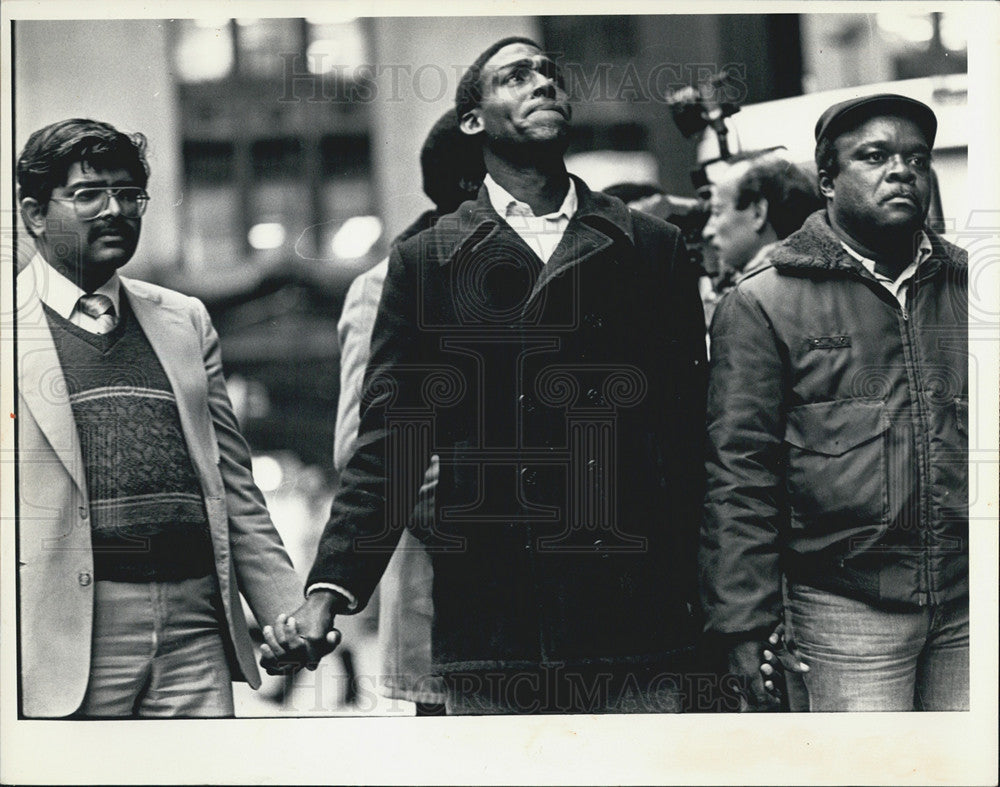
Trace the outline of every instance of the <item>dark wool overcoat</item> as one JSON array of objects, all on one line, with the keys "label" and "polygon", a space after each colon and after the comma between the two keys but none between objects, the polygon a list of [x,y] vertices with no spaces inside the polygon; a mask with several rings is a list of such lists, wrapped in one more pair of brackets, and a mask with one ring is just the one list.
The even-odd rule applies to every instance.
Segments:
[{"label": "dark wool overcoat", "polygon": [[697,599],[695,561],[703,480],[704,404],[706,377],[704,326],[696,274],[676,227],[630,210],[620,201],[592,191],[576,179],[579,206],[553,256],[544,264],[491,206],[484,187],[477,198],[393,250],[372,340],[357,451],[345,470],[309,581],[337,583],[366,604],[413,509],[430,456],[441,458],[433,525],[416,535],[431,549],[434,573],[433,660],[440,671],[535,667],[553,664],[658,663],[691,646],[697,625],[690,610]]}]

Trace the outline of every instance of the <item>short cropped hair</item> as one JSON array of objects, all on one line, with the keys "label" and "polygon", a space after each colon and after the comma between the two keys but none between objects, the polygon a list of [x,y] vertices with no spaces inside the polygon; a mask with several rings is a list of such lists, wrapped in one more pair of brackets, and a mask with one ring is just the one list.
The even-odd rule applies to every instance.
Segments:
[{"label": "short cropped hair", "polygon": [[455,106],[456,116],[460,122],[467,112],[479,106],[482,99],[482,85],[481,80],[482,70],[491,57],[501,49],[511,44],[522,43],[543,51],[540,45],[528,38],[515,36],[501,39],[482,52],[464,73],[460,80],[456,91]]},{"label": "short cropped hair", "polygon": [[66,184],[68,172],[74,163],[81,162],[96,170],[125,169],[141,188],[148,184],[149,169],[145,154],[147,144],[145,136],[140,133],[126,134],[103,122],[87,119],[74,118],[56,122],[34,132],[29,138],[17,161],[18,202],[33,197],[45,210],[54,189]]},{"label": "short cropped hair", "polygon": [[768,202],[768,220],[779,239],[783,239],[800,228],[808,215],[824,207],[812,179],[798,167],[772,151],[767,151],[760,154],[745,154],[730,159],[729,163],[748,162],[748,167],[735,184],[736,208],[742,210],[763,197]]}]

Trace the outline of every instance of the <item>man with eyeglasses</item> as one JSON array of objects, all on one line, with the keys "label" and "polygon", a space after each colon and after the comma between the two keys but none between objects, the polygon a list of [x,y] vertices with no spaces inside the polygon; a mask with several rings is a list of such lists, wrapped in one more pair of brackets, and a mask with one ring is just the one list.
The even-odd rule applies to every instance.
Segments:
[{"label": "man with eyeglasses", "polygon": [[[572,112],[560,69],[533,41],[508,37],[485,49],[461,79],[456,96],[456,118],[462,133],[481,143],[487,174],[476,198],[392,250],[371,344],[356,450],[347,465],[309,578],[306,602],[274,629],[265,629],[264,666],[276,670],[284,659],[313,666],[326,651],[335,616],[355,612],[367,603],[406,525],[427,545],[433,564],[433,664],[444,678],[448,714],[678,712],[698,701],[693,653],[697,631],[695,563],[702,480],[705,356],[703,317],[696,281],[677,228],[628,208],[567,173],[564,161]],[[433,521],[410,517],[431,454],[440,457]]]},{"label": "man with eyeglasses", "polygon": [[19,505],[18,536],[21,711],[27,717],[221,717],[234,715],[232,680],[261,683],[239,594],[244,594],[258,620],[268,622],[302,599],[299,581],[251,476],[249,449],[239,432],[223,379],[218,337],[203,306],[197,299],[117,274],[135,253],[148,196],[144,136],[123,134],[104,122],[71,118],[32,133],[19,158],[17,172],[21,217],[38,253],[17,277]]}]

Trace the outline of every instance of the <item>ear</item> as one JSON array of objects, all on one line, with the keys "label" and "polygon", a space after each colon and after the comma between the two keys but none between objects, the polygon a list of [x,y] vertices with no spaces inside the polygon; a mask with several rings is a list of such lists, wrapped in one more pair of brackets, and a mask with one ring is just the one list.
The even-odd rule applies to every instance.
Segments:
[{"label": "ear", "polygon": [[459,126],[463,133],[470,135],[474,135],[483,132],[483,125],[481,116],[481,112],[479,108],[474,108],[465,113],[459,122]]},{"label": "ear", "polygon": [[821,196],[827,199],[831,199],[834,195],[834,180],[825,169],[818,172],[818,185]]},{"label": "ear", "polygon": [[46,212],[35,198],[27,197],[20,202],[20,211],[23,221],[32,237],[37,237],[43,234],[46,222]]},{"label": "ear", "polygon": [[768,214],[769,206],[766,198],[761,197],[752,204],[753,214],[752,223],[754,231],[759,233],[762,232],[768,223]]}]

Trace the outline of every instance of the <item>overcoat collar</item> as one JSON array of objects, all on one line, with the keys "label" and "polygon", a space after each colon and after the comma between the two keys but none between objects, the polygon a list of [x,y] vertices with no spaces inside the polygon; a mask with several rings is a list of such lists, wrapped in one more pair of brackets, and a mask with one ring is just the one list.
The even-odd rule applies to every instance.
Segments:
[{"label": "overcoat collar", "polygon": [[[634,237],[632,218],[628,208],[620,201],[590,190],[581,179],[571,175],[577,188],[578,206],[559,244],[548,261],[544,265],[538,260],[541,270],[528,303],[556,276],[575,266],[617,242],[633,243]],[[533,257],[537,256],[491,205],[485,186],[482,186],[476,199],[465,202],[453,213],[440,219],[432,235],[432,254],[443,266],[451,263],[461,254],[474,253],[483,245],[502,238],[505,245],[516,244]]]}]

